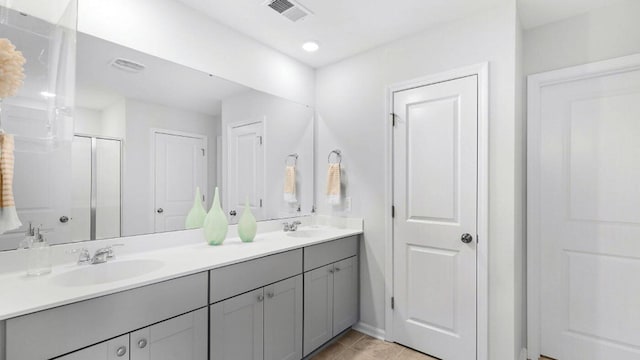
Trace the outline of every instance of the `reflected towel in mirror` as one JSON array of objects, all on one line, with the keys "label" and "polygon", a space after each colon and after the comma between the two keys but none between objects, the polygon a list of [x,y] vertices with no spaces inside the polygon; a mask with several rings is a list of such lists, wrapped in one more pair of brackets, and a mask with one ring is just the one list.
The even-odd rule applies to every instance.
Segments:
[{"label": "reflected towel in mirror", "polygon": [[13,193],[14,159],[14,139],[12,135],[6,134],[0,134],[0,183],[1,187],[0,196],[0,233],[4,233],[18,228],[22,225],[17,214]]},{"label": "reflected towel in mirror", "polygon": [[326,190],[327,200],[328,204],[335,205],[339,205],[341,201],[341,177],[340,172],[341,172],[339,163],[333,163],[329,165],[327,176],[327,192]]},{"label": "reflected towel in mirror", "polygon": [[296,188],[296,170],[295,166],[286,166],[285,172],[284,187],[284,201],[288,203],[297,203]]}]

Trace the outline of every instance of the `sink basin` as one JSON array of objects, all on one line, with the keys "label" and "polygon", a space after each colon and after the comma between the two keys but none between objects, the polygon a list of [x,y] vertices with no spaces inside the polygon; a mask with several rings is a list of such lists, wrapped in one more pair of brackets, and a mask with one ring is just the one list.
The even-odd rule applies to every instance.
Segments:
[{"label": "sink basin", "polygon": [[300,238],[310,238],[315,237],[322,236],[326,231],[322,229],[303,229],[286,233],[288,236]]},{"label": "sink basin", "polygon": [[164,265],[162,261],[146,259],[141,259],[137,260],[128,260],[108,262],[101,264],[80,266],[76,269],[55,276],[54,281],[59,285],[72,287],[77,286],[84,286],[107,283],[122,280],[139,276],[149,273],[158,269]]}]

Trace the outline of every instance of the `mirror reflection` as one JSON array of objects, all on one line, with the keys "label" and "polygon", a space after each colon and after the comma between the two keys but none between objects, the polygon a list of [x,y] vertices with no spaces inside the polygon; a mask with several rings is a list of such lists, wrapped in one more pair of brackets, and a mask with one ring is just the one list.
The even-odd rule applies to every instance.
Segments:
[{"label": "mirror reflection", "polygon": [[[308,107],[131,49],[78,32],[73,126],[65,129],[66,134],[55,139],[53,149],[39,148],[16,136],[16,171],[14,185],[17,211],[24,226],[0,237],[0,249],[16,249],[28,224],[41,225],[51,244],[145,234],[185,229],[186,216],[198,201],[208,212],[217,186],[223,210],[231,224],[237,222],[245,207],[249,207],[258,221],[310,214],[313,210],[313,109]],[[33,41],[21,41],[20,36],[14,36],[16,47],[24,49],[28,61]],[[39,177],[32,170],[44,165],[56,170]],[[15,114],[27,111],[25,105],[15,105],[11,112]],[[25,84],[32,80],[30,68],[25,66]],[[25,139],[31,137],[32,132],[24,132]]]}]

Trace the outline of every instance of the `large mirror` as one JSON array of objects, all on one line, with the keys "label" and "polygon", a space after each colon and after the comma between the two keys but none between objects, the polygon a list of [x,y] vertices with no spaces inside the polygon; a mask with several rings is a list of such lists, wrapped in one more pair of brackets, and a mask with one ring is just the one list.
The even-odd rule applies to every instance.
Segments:
[{"label": "large mirror", "polygon": [[[208,211],[213,198],[214,188],[218,187],[222,205],[230,223],[235,223],[247,205],[259,221],[310,214],[314,208],[313,170],[314,112],[310,107],[268,94],[174,63],[81,33],[77,33],[76,78],[72,125],[60,130],[65,133],[51,138],[48,146],[43,146],[38,138],[40,123],[33,121],[33,127],[25,128],[26,117],[47,117],[29,103],[16,100],[4,107],[3,122],[7,132],[17,132],[16,143],[14,188],[16,207],[23,226],[0,236],[0,250],[17,248],[28,224],[41,225],[49,241],[53,244],[145,234],[185,229],[185,218],[196,201],[201,201]],[[25,30],[0,24],[2,37],[8,37],[27,58],[25,87],[37,86],[32,66],[39,50],[30,48],[37,44]],[[285,192],[286,167],[293,167],[295,187]],[[22,14],[23,20],[36,27],[46,22]]]}]

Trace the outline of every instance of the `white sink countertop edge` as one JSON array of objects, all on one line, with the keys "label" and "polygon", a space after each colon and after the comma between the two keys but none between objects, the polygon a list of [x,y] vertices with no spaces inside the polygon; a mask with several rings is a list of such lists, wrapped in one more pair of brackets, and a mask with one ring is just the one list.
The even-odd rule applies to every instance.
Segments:
[{"label": "white sink countertop edge", "polygon": [[322,236],[305,238],[289,236],[281,231],[277,231],[258,234],[253,243],[242,243],[239,238],[227,238],[221,246],[208,246],[204,240],[200,243],[152,250],[147,252],[140,252],[118,256],[113,262],[124,260],[147,259],[155,259],[163,262],[164,266],[154,271],[127,279],[106,283],[83,286],[61,286],[54,281],[56,275],[75,270],[80,266],[101,266],[69,264],[54,266],[51,274],[38,277],[27,277],[23,271],[0,274],[0,321],[31,313],[140,287],[262,257],[363,233],[362,229],[328,227],[322,225]]}]

